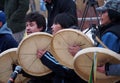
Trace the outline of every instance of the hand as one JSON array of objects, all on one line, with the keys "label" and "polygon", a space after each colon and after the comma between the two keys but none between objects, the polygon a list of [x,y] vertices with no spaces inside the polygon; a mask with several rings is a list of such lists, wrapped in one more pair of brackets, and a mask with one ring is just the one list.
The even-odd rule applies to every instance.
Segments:
[{"label": "hand", "polygon": [[16,66],[18,66],[16,64],[12,64],[12,71],[14,71]]},{"label": "hand", "polygon": [[46,51],[47,50],[43,50],[39,49],[37,51],[37,58],[41,58]]},{"label": "hand", "polygon": [[98,71],[105,74],[105,65],[99,67],[97,67],[97,71]]},{"label": "hand", "polygon": [[68,51],[73,55],[71,56],[75,56],[75,54],[81,49],[80,46],[76,45],[72,46],[70,46],[68,47]]}]

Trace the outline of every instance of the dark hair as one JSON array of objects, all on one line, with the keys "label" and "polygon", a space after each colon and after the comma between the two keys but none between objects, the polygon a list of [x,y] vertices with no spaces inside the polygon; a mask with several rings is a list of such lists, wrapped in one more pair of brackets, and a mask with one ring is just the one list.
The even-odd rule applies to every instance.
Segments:
[{"label": "dark hair", "polygon": [[120,13],[119,13],[114,10],[110,9],[106,10],[108,11],[108,15],[110,19],[113,23],[120,23]]},{"label": "dark hair", "polygon": [[35,21],[38,27],[43,27],[43,30],[41,31],[45,31],[46,27],[46,21],[44,16],[38,12],[30,12],[32,13],[28,13],[25,18],[26,23],[27,22],[30,22]]},{"label": "dark hair", "polygon": [[77,24],[76,18],[72,15],[67,13],[61,13],[57,15],[56,15],[54,19],[53,24],[60,24],[62,26],[60,27],[67,28],[68,28],[72,26],[76,26]]}]

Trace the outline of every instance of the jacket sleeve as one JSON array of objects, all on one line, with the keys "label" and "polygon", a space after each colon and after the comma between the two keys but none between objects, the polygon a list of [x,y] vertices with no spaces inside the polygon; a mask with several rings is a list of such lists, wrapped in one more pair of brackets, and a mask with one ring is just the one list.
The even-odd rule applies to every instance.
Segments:
[{"label": "jacket sleeve", "polygon": [[107,64],[105,67],[106,75],[111,76],[120,76],[120,64]]},{"label": "jacket sleeve", "polygon": [[[102,35],[102,42],[110,49],[115,52],[119,53],[120,51],[119,52],[120,48],[120,40],[117,36],[110,32],[106,33],[103,37]],[[105,69],[106,71],[106,75],[111,75],[118,76],[119,75],[120,77],[120,64],[111,64],[107,65]],[[102,47],[102,45],[97,46],[100,47]]]},{"label": "jacket sleeve", "polygon": [[5,41],[6,49],[13,48],[14,48],[18,47],[18,43],[12,36],[12,35],[7,36],[10,38]]},{"label": "jacket sleeve", "polygon": [[49,52],[47,52],[42,56],[41,61],[41,62],[55,73],[60,76],[65,77],[71,76],[72,75],[68,75],[71,74],[73,73],[73,70],[66,67],[62,65],[57,61],[55,59]]},{"label": "jacket sleeve", "polygon": [[[120,39],[114,34],[110,32],[107,33],[103,35],[105,36],[102,36],[102,41],[107,47],[113,51],[117,52],[118,54],[120,51]],[[99,44],[98,47],[103,47],[103,46]]]}]

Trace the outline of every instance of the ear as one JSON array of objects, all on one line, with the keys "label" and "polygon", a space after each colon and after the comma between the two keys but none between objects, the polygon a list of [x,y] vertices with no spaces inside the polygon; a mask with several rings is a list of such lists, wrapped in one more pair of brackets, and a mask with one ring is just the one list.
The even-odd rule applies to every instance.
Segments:
[{"label": "ear", "polygon": [[1,23],[0,21],[0,28],[3,24],[2,21]]}]

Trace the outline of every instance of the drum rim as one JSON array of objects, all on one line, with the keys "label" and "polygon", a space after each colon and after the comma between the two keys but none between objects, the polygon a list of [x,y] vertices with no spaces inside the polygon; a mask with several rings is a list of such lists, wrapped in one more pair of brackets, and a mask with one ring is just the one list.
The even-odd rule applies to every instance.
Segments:
[{"label": "drum rim", "polygon": [[[101,53],[104,52],[106,54],[110,55],[110,57],[112,57],[113,59],[117,59],[118,61],[120,61],[120,55],[118,54],[117,53],[111,50],[106,48],[101,48],[101,47],[88,47],[88,48],[83,49],[79,51],[75,56],[74,58],[74,63],[73,64],[74,65],[74,70],[77,74],[79,76],[85,80],[88,81],[88,79],[89,77],[86,76],[82,76],[83,74],[80,73],[79,71],[84,72],[83,70],[79,70],[79,69],[78,70],[76,66],[77,66],[77,63],[79,63],[79,62],[78,60],[81,57],[86,55],[84,55],[87,50],[87,53],[89,53],[91,50],[96,51]],[[104,83],[104,81],[110,79],[108,78],[108,79],[104,79],[104,80],[102,79],[103,80],[103,83]],[[116,80],[120,79],[119,77],[116,77]],[[98,83],[100,80],[97,81]],[[103,76],[106,74],[103,74]],[[111,55],[111,53],[113,54]],[[104,50],[104,51],[103,50]],[[83,55],[82,54],[83,54]],[[89,55],[88,56],[89,56]],[[82,63],[81,63],[82,64]],[[78,71],[79,70],[79,71]],[[86,75],[86,74],[85,74]],[[87,75],[88,75],[88,74]],[[99,74],[98,74],[99,75]],[[114,77],[114,76],[113,76]],[[87,78],[86,78],[87,77]],[[113,79],[114,79],[114,78]]]},{"label": "drum rim", "polygon": [[[51,69],[50,71],[49,67],[47,71],[42,71],[44,72],[37,74],[39,73],[33,73],[33,71],[28,70],[25,66],[24,68],[22,61],[21,63],[20,52],[20,48],[21,50],[22,46],[24,43],[25,42],[29,39],[36,36],[42,36],[40,35],[45,36],[46,36],[50,38],[51,38],[51,41],[53,36],[51,34],[44,32],[36,32],[34,33],[33,33],[24,38],[20,43],[18,47],[18,52],[17,50],[18,56],[19,64],[22,66],[24,71],[29,74],[33,76],[41,76],[51,73]],[[40,64],[43,64],[41,62],[40,60]]]},{"label": "drum rim", "polygon": [[[1,53],[0,54],[0,61],[2,57],[3,58],[6,57],[11,58],[11,59],[11,63],[8,63],[11,65],[9,69],[8,67],[10,73],[9,76],[10,76],[13,71],[12,70],[12,65],[11,64],[17,64],[15,65],[19,64],[16,62],[12,60],[12,59],[13,58],[14,60],[15,57],[12,57],[11,56],[10,54],[13,53],[15,54],[13,55],[12,56],[13,56],[17,55],[16,50],[17,52],[17,48],[12,48],[8,49],[4,51]],[[18,75],[19,78],[16,80],[14,81],[17,83],[22,82],[27,80],[25,79],[29,79],[27,78],[22,79],[20,76],[24,77],[22,75]],[[7,78],[6,76],[6,80],[10,78],[9,77]],[[17,57],[16,58],[16,59],[17,62]],[[2,63],[4,63],[3,60]],[[11,57],[9,57],[7,56],[9,56]],[[4,81],[5,81],[5,80],[4,79]]]},{"label": "drum rim", "polygon": [[[59,30],[58,33],[57,31],[53,37],[52,42],[52,50],[54,51],[53,56],[63,65],[68,67],[69,68],[73,69],[73,65],[68,63],[65,62],[67,61],[63,61],[59,56],[60,55],[57,55],[55,51],[55,46],[54,48],[55,45],[54,44],[55,40],[54,42],[56,36],[60,34],[66,32],[64,33],[69,32],[70,32],[78,34],[80,34],[80,36],[85,37],[91,44],[91,46],[93,46],[92,43],[93,42],[89,39],[88,38],[85,34],[78,30],[74,29],[61,29],[63,30]],[[74,57],[71,55],[69,55],[69,57]],[[71,59],[71,64],[73,62]]]}]

